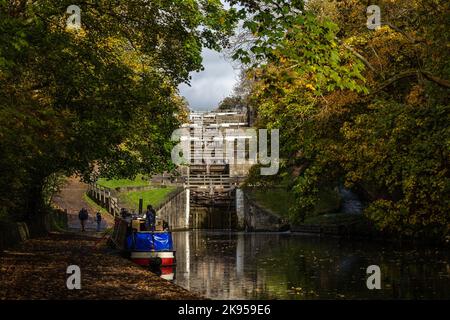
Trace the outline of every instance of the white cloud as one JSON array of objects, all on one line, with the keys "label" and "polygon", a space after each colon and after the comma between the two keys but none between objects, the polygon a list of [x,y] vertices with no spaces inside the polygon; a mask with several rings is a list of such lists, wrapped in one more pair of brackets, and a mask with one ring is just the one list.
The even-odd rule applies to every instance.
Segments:
[{"label": "white cloud", "polygon": [[202,54],[203,60],[204,71],[197,73],[193,73],[190,87],[184,84],[179,86],[180,94],[186,98],[190,105],[191,109],[198,110],[210,110],[216,108],[221,100],[231,94],[238,79],[239,70],[234,70],[229,61],[226,61],[222,54],[205,48]]}]

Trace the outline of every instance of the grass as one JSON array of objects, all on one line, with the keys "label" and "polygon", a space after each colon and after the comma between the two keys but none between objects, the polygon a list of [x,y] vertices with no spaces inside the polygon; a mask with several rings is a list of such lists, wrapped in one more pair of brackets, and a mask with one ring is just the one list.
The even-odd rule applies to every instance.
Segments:
[{"label": "grass", "polygon": [[339,194],[337,191],[330,189],[326,190],[321,190],[319,193],[319,200],[314,210],[313,214],[319,215],[322,214],[336,212],[340,207],[341,203],[341,199]]},{"label": "grass", "polygon": [[67,228],[68,226],[62,224],[62,222],[57,219],[56,219],[53,217],[51,217],[50,221],[51,225],[51,229],[52,231],[63,232],[67,231]]},{"label": "grass", "polygon": [[[248,189],[246,191],[250,198],[263,207],[268,209],[282,217],[288,217],[289,213],[289,208],[294,204],[295,198],[292,192],[287,191],[284,187],[276,187],[264,190],[256,189]],[[340,203],[340,198],[338,193],[333,190],[322,190],[319,196],[320,200],[314,210],[311,214],[315,216],[326,213],[335,212],[339,209]]]},{"label": "grass", "polygon": [[11,222],[11,217],[6,212],[6,210],[0,209],[0,223],[3,222],[8,223],[6,222]]},{"label": "grass", "polygon": [[162,203],[166,199],[168,195],[176,189],[175,187],[168,187],[164,188],[157,188],[145,191],[127,192],[121,193],[118,200],[131,210],[138,210],[139,206],[139,199],[142,198],[144,207],[145,209],[148,204],[150,204],[155,207]]},{"label": "grass", "polygon": [[114,179],[110,180],[103,178],[98,179],[97,184],[104,187],[112,189],[115,189],[121,187],[135,187],[148,186],[150,185],[149,181],[145,180],[145,177],[141,174],[134,179],[135,180],[127,179]]},{"label": "grass", "polygon": [[270,188],[272,189],[260,190],[252,189],[248,190],[248,194],[250,198],[263,207],[266,208],[282,217],[288,217],[289,209],[294,201],[294,197],[292,193],[288,192],[283,188]]},{"label": "grass", "polygon": [[89,197],[87,193],[86,192],[83,196],[83,199],[88,205],[96,210],[97,211],[95,212],[100,211],[102,215],[105,214],[109,214],[109,212],[105,209],[98,205],[94,200]]},{"label": "grass", "polygon": [[367,219],[364,215],[358,214],[334,213],[329,214],[325,214],[306,218],[303,224],[310,225],[345,225],[360,222],[367,220]]},{"label": "grass", "polygon": [[370,237],[379,237],[380,233],[379,232],[374,225],[365,215],[361,214],[332,213],[331,214],[327,214],[310,217],[306,218],[303,225],[309,225],[332,226],[345,226],[351,234],[355,236]]}]

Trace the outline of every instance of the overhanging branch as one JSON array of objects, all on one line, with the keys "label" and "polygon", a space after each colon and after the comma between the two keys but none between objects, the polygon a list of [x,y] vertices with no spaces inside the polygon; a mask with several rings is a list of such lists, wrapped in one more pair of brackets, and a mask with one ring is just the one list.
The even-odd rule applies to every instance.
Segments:
[{"label": "overhanging branch", "polygon": [[402,72],[392,77],[381,84],[372,94],[376,93],[382,90],[392,84],[402,79],[413,76],[420,77],[421,75],[430,81],[431,81],[445,88],[450,88],[450,81],[440,78],[434,75],[427,71],[413,70],[408,70],[403,72]]}]

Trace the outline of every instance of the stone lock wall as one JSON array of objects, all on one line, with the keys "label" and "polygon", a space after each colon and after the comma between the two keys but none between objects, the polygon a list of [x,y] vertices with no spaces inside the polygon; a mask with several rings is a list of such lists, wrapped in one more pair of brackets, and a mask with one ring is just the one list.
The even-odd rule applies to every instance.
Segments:
[{"label": "stone lock wall", "polygon": [[268,231],[270,232],[285,231],[289,230],[289,224],[277,215],[269,210],[259,205],[253,201],[244,193],[243,210],[244,214],[243,219],[244,229],[247,231]]},{"label": "stone lock wall", "polygon": [[157,216],[168,222],[169,226],[172,230],[184,230],[189,228],[189,209],[187,205],[188,204],[187,200],[189,196],[189,190],[187,189],[179,188],[170,195],[169,198],[156,208]]}]

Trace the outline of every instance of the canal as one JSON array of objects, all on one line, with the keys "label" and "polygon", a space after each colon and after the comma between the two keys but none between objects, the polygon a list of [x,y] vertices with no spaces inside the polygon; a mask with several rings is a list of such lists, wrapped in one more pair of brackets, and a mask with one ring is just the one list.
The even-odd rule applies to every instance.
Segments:
[{"label": "canal", "polygon": [[[175,283],[187,289],[212,299],[400,299],[450,299],[450,253],[443,248],[431,247],[397,246],[361,240],[354,241],[290,233],[251,233],[220,231],[188,231],[173,233],[174,246],[177,251],[177,263]],[[371,265],[378,265],[381,269],[381,290],[368,290],[366,284],[366,268]]]}]

